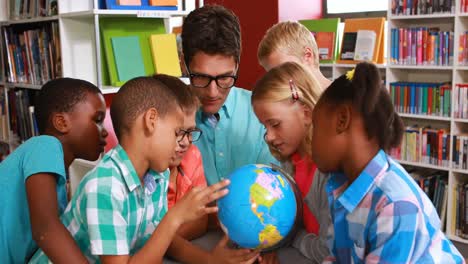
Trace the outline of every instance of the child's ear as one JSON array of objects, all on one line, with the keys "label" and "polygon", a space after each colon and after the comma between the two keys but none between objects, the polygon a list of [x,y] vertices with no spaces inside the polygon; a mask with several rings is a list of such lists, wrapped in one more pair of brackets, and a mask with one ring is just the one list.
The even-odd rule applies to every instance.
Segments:
[{"label": "child's ear", "polygon": [[305,47],[304,49],[304,53],[303,60],[308,64],[313,63],[315,60],[315,56],[317,55],[315,55],[310,47]]},{"label": "child's ear", "polygon": [[144,127],[148,132],[153,133],[155,130],[157,125],[158,113],[156,109],[154,108],[149,108],[145,113],[143,117]]},{"label": "child's ear", "polygon": [[336,110],[337,119],[336,120],[336,131],[339,135],[349,129],[351,121],[351,106],[347,104],[343,104],[339,106],[338,106]]},{"label": "child's ear", "polygon": [[313,111],[311,108],[304,104],[302,104],[302,110],[304,114],[304,124],[307,125],[311,125],[312,121],[312,115]]},{"label": "child's ear", "polygon": [[51,123],[54,128],[59,132],[63,134],[67,134],[70,130],[71,128],[71,124],[69,114],[60,112],[61,113],[53,113],[51,117]]}]

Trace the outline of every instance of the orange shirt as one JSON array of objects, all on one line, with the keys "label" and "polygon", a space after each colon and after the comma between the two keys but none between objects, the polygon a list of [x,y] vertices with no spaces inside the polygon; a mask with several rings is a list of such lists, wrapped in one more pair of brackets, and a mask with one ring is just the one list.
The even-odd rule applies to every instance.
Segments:
[{"label": "orange shirt", "polygon": [[[294,178],[303,198],[307,195],[312,184],[315,172],[317,168],[314,162],[310,159],[302,157],[297,153],[292,156],[292,162],[295,167],[295,173]],[[318,235],[320,226],[316,218],[312,213],[305,202],[303,205],[303,217],[305,228],[308,233],[313,233]]]},{"label": "orange shirt", "polygon": [[168,207],[170,208],[179,200],[189,191],[194,187],[199,186],[204,187],[208,185],[205,178],[201,154],[198,148],[193,144],[187,151],[179,166],[180,168],[177,175],[175,187],[173,182],[170,182],[167,195],[168,201]]}]

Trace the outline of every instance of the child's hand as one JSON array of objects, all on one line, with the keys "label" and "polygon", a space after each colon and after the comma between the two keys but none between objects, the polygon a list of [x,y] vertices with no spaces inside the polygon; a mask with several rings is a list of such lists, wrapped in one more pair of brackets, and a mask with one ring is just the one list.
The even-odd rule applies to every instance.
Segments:
[{"label": "child's hand", "polygon": [[278,259],[277,254],[274,250],[273,252],[269,252],[265,254],[262,254],[260,258],[259,259],[259,263],[262,264],[279,264],[279,260]]},{"label": "child's hand", "polygon": [[249,264],[253,263],[257,260],[259,256],[259,252],[247,249],[230,249],[227,244],[229,240],[228,236],[225,235],[216,246],[212,251],[213,263],[240,264],[238,263],[245,264]]},{"label": "child's hand", "polygon": [[218,206],[208,206],[208,204],[224,196],[228,193],[228,189],[223,189],[230,183],[229,180],[224,180],[215,184],[204,188],[200,187],[195,187],[189,192],[177,203],[174,206],[170,211],[173,210],[174,214],[178,215],[177,219],[184,223],[195,220],[202,216],[206,214],[218,212]]}]

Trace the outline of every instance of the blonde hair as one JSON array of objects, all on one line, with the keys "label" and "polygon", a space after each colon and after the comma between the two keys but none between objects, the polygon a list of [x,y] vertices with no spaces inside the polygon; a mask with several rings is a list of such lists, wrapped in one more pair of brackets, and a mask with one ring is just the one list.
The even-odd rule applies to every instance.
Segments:
[{"label": "blonde hair", "polygon": [[318,48],[314,37],[310,31],[303,25],[298,22],[290,21],[280,22],[276,24],[269,29],[267,31],[259,45],[257,53],[258,60],[261,61],[269,56],[274,52],[279,51],[296,57],[302,61],[304,56],[304,50],[307,46],[311,49],[314,57],[314,66],[318,68],[319,64]]},{"label": "blonde hair", "polygon": [[[293,92],[290,87],[290,80],[294,84],[298,97],[297,101],[305,105],[312,111],[319,99],[323,91],[323,88],[312,74],[300,64],[295,62],[286,62],[272,69],[263,76],[256,84],[252,93],[252,104],[256,101],[279,102],[286,100],[293,100]],[[311,125],[301,144],[309,157],[311,157],[312,127]],[[280,161],[287,161],[290,157],[285,157],[272,146],[268,144],[271,152],[274,157]]]}]

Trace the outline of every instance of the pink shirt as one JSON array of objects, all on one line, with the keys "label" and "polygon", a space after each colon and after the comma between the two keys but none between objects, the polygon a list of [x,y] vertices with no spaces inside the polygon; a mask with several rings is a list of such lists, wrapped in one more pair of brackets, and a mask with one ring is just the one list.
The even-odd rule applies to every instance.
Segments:
[{"label": "pink shirt", "polygon": [[188,192],[194,187],[198,186],[202,187],[206,187],[207,183],[205,178],[201,154],[198,148],[193,144],[188,150],[181,162],[179,171],[177,175],[176,182],[176,189],[174,183],[170,182],[167,196],[168,200],[168,207],[170,208]]},{"label": "pink shirt", "polygon": [[[312,184],[315,172],[317,168],[314,162],[310,159],[302,157],[297,153],[292,156],[292,162],[295,167],[295,173],[294,178],[303,198],[307,195]],[[320,226],[318,222],[316,217],[313,215],[308,206],[304,202],[303,207],[303,217],[305,227],[307,232],[310,233],[318,234]]]}]

